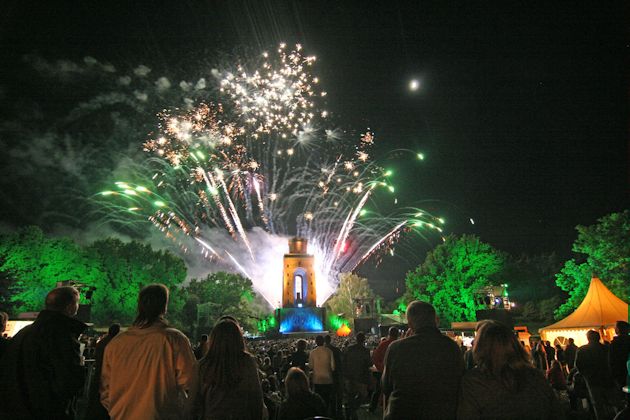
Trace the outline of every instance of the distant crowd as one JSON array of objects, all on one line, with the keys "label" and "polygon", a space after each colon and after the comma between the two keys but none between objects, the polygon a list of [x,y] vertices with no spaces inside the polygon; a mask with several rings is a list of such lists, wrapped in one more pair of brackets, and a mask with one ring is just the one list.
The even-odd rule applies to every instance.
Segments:
[{"label": "distant crowd", "polygon": [[[630,327],[623,319],[616,323],[616,337],[609,343],[602,343],[599,331],[587,331],[588,344],[578,348],[571,339],[564,347],[541,341],[521,343],[511,329],[496,321],[479,321],[472,348],[465,348],[440,332],[434,306],[418,300],[409,304],[407,311],[408,328],[404,333],[393,327],[383,339],[359,332],[349,339],[322,335],[307,339],[245,340],[238,320],[228,315],[219,319],[209,333],[193,343],[165,320],[169,294],[165,285],[152,284],[139,291],[137,318],[124,332],[114,323],[106,336],[80,343],[88,326],[75,318],[79,304],[79,293],[74,287],[57,287],[47,295],[44,307],[33,324],[21,329],[12,339],[0,338],[0,419],[114,419],[118,420],[169,419],[263,419],[278,420],[374,418],[381,413],[384,419],[560,419],[564,418],[629,419],[627,401],[628,368],[630,352]],[[0,333],[6,328],[7,315],[0,312]]]}]

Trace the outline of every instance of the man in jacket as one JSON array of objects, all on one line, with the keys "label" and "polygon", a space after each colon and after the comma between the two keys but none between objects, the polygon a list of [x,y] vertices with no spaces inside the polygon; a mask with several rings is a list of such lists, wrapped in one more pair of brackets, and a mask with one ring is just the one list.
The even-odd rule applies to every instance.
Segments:
[{"label": "man in jacket", "polygon": [[575,344],[573,338],[569,338],[568,343],[564,351],[564,356],[567,367],[570,372],[575,366],[575,361],[578,347]]},{"label": "man in jacket", "polygon": [[186,418],[193,402],[191,393],[195,388],[197,373],[197,363],[187,337],[175,328],[169,328],[164,318],[168,302],[168,288],[162,284],[152,284],[140,290],[138,301],[138,315],[130,328],[112,339],[105,349],[101,377],[101,401],[113,420],[131,419],[137,420]]},{"label": "man in jacket", "polygon": [[348,400],[346,418],[352,420],[357,418],[356,411],[367,397],[370,378],[370,369],[372,362],[369,351],[365,346],[365,337],[364,333],[360,332],[356,334],[356,343],[347,348],[344,355],[344,376],[346,396]]},{"label": "man in jacket", "polygon": [[386,355],[382,383],[382,388],[385,399],[384,420],[403,419],[423,419],[456,418],[458,391],[461,378],[464,372],[464,362],[459,346],[451,339],[441,334],[437,327],[437,319],[434,307],[427,302],[415,301],[409,304],[407,311],[407,318],[411,335],[390,344]]},{"label": "man in jacket", "polygon": [[23,419],[73,419],[72,402],[84,386],[85,370],[82,361],[78,337],[88,326],[75,318],[79,305],[79,291],[73,287],[65,286],[54,289],[45,298],[45,310],[41,311],[34,323],[20,330],[12,339],[0,366],[0,393],[2,400],[0,407],[0,418]]},{"label": "man in jacket", "polygon": [[381,379],[384,366],[385,354],[391,343],[398,339],[399,335],[399,329],[393,326],[389,328],[387,337],[381,341],[373,352],[372,356],[372,360],[376,369],[376,375],[377,383],[376,388],[372,396],[370,404],[370,411],[374,412],[377,406],[381,395]]},{"label": "man in jacket", "polygon": [[333,345],[331,336],[329,335],[324,336],[325,346],[332,351],[335,366],[335,370],[333,372],[333,377],[334,387],[331,405],[333,405],[332,416],[333,418],[342,417],[343,385],[343,364],[342,353],[340,349]]},{"label": "man in jacket", "polygon": [[617,321],[615,329],[617,335],[613,339],[610,345],[609,352],[609,365],[614,379],[618,387],[620,388],[626,385],[628,373],[626,365],[630,354],[630,326],[626,321]]},{"label": "man in jacket", "polygon": [[621,390],[617,389],[608,363],[608,351],[607,347],[600,343],[600,332],[593,330],[587,331],[587,335],[588,344],[579,347],[576,358],[576,366],[578,370],[584,377],[596,412],[600,413],[608,407],[618,405],[621,401]]},{"label": "man in jacket", "polygon": [[109,343],[120,331],[120,324],[114,323],[109,327],[107,335],[98,341],[96,345],[94,359],[94,372],[90,386],[89,396],[88,397],[87,418],[94,420],[108,420],[109,416],[106,409],[102,405],[100,401],[100,380],[105,349]]},{"label": "man in jacket", "polygon": [[315,339],[317,347],[309,353],[309,367],[312,372],[312,382],[314,386],[314,392],[320,395],[326,404],[328,410],[331,414],[331,404],[334,388],[334,382],[333,373],[336,368],[333,354],[331,350],[324,346],[325,342],[323,336],[319,335]]}]

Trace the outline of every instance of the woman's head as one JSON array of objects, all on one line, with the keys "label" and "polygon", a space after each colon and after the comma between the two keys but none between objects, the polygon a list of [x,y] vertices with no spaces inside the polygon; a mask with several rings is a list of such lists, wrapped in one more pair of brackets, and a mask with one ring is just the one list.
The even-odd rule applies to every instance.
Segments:
[{"label": "woman's head", "polygon": [[289,398],[298,396],[309,392],[309,386],[308,379],[305,373],[300,369],[296,367],[293,367],[289,369],[287,374],[285,378],[285,385],[287,393]]},{"label": "woman's head", "polygon": [[514,373],[525,368],[531,367],[528,356],[525,350],[518,341],[512,330],[500,323],[495,321],[487,321],[480,328],[475,339],[473,350],[473,357],[479,368],[502,381],[504,385],[510,388],[516,385],[516,378]]},{"label": "woman's head", "polygon": [[246,355],[243,337],[239,326],[234,321],[227,319],[219,321],[214,327],[208,340],[208,350],[204,358],[201,363],[202,367],[202,380],[205,385],[210,388],[214,388],[233,385],[240,381],[240,368],[243,362],[243,356]]},{"label": "woman's head", "polygon": [[216,356],[220,357],[231,352],[245,351],[244,340],[240,328],[235,322],[229,319],[222,319],[214,327],[208,340],[209,344],[209,349],[208,354],[212,353]]}]

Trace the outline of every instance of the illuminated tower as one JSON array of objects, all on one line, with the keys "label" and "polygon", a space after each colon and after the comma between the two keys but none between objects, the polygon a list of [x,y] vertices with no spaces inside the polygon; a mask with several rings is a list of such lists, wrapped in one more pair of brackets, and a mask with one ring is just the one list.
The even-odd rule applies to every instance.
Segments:
[{"label": "illuminated tower", "polygon": [[289,240],[289,253],[284,255],[283,268],[283,283],[282,308],[316,307],[316,285],[314,263],[314,256],[307,254],[307,239],[301,238],[293,238]]}]

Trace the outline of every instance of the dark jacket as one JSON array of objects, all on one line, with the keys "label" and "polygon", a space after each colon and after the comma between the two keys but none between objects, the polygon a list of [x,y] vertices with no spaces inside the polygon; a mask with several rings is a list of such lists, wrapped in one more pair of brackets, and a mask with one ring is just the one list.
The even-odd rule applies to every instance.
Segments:
[{"label": "dark jacket", "polygon": [[0,360],[7,349],[9,345],[9,339],[3,338],[5,337],[0,337]]},{"label": "dark jacket", "polygon": [[550,367],[550,366],[552,362],[555,358],[556,354],[556,352],[555,348],[550,345],[544,345],[545,349],[548,367]]},{"label": "dark jacket", "polygon": [[312,417],[326,415],[326,407],[324,401],[319,395],[312,392],[305,393],[294,398],[289,397],[285,402],[283,402],[279,410],[278,420],[301,420]]},{"label": "dark jacket", "polygon": [[293,367],[297,367],[301,369],[306,372],[306,364],[308,363],[309,357],[308,353],[304,351],[296,350],[291,356],[291,366]]},{"label": "dark jacket", "polygon": [[332,351],[335,364],[335,369],[333,372],[333,379],[337,385],[343,378],[343,361],[341,349],[331,344],[326,346]]},{"label": "dark jacket", "polygon": [[115,337],[109,334],[103,338],[96,344],[95,353],[94,370],[89,390],[87,414],[87,418],[93,420],[97,420],[101,419],[105,420],[109,418],[108,412],[102,405],[100,401],[100,382],[104,352],[108,343]]},{"label": "dark jacket", "polygon": [[0,392],[3,402],[0,406],[0,418],[25,419],[64,419],[73,417],[69,407],[73,399],[83,388],[85,376],[85,369],[81,364],[80,346],[77,338],[88,327],[83,322],[66,316],[59,312],[43,310],[39,314],[35,322],[19,331],[11,341],[6,353],[0,363]]},{"label": "dark jacket", "polygon": [[612,387],[614,383],[610,370],[608,362],[608,351],[607,347],[597,342],[579,347],[576,358],[576,366],[581,373],[591,386],[605,387]]},{"label": "dark jacket", "polygon": [[459,385],[464,371],[464,363],[460,348],[454,341],[443,335],[434,326],[420,329],[412,336],[393,342],[389,347],[386,355],[382,383],[383,394],[388,398],[384,419],[388,420],[399,419],[432,419],[455,418]]},{"label": "dark jacket", "polygon": [[578,347],[574,344],[568,344],[565,349],[564,354],[565,361],[570,370],[571,369],[575,366],[575,360],[577,352]]},{"label": "dark jacket", "polygon": [[553,391],[540,370],[533,368],[524,369],[518,373],[518,387],[513,390],[506,389],[499,380],[477,368],[467,371],[462,380],[460,396],[457,411],[457,418],[462,419],[558,419],[564,418],[561,407]]},{"label": "dark jacket", "polygon": [[370,376],[370,367],[372,366],[372,362],[369,350],[363,345],[358,343],[348,347],[344,353],[343,358],[344,362],[343,365],[344,379],[363,384],[369,384]]},{"label": "dark jacket", "polygon": [[628,372],[627,371],[627,363],[630,352],[630,338],[629,334],[624,336],[617,336],[613,338],[609,348],[609,365],[614,379],[619,387],[627,385],[626,384]]}]

